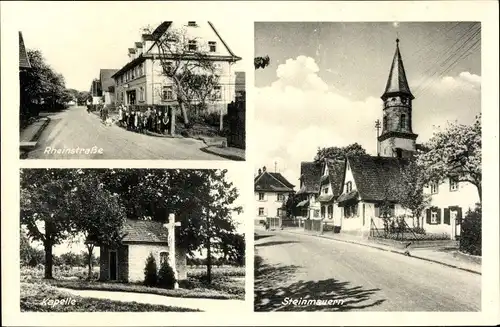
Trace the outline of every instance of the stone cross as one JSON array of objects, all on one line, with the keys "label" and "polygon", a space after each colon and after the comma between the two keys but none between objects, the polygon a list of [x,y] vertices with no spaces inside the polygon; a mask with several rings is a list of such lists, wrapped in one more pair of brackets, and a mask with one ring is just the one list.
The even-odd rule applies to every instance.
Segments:
[{"label": "stone cross", "polygon": [[178,273],[176,263],[175,239],[175,227],[181,226],[181,222],[175,222],[175,215],[173,214],[169,214],[169,223],[162,225],[167,228],[168,232],[168,238],[169,254],[168,259],[169,257],[169,263],[173,270],[176,281],[174,286],[174,290],[178,288]]}]

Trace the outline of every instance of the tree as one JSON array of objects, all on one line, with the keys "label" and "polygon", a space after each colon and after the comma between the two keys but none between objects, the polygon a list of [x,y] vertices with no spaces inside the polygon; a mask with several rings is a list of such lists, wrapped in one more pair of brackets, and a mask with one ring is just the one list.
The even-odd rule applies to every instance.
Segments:
[{"label": "tree", "polygon": [[196,106],[203,107],[208,103],[206,102],[216,97],[215,90],[219,83],[219,79],[214,62],[209,54],[209,46],[204,44],[199,44],[199,40],[189,38],[184,28],[168,28],[162,35],[158,35],[153,32],[147,27],[142,30],[153,35],[159,54],[156,58],[159,60],[162,72],[173,84],[173,93],[174,93],[183,117],[184,124],[189,128],[189,123],[188,112],[193,112]]},{"label": "tree", "polygon": [[66,252],[68,253],[62,253],[60,257],[63,264],[72,267],[77,267],[82,266],[82,260],[83,258],[79,255],[75,253],[71,252]]},{"label": "tree", "polygon": [[72,183],[73,171],[68,169],[23,169],[21,172],[20,219],[21,227],[25,226],[29,238],[43,243],[45,254],[45,272],[44,276],[47,280],[53,278],[52,273],[53,259],[52,250],[54,245],[75,235],[77,231],[70,214],[71,202],[69,195],[73,187]]},{"label": "tree", "polygon": [[20,261],[22,266],[27,266],[34,267],[38,265],[44,263],[44,254],[43,250],[38,249],[32,246],[30,242],[29,238],[24,230],[20,230]]},{"label": "tree", "polygon": [[245,242],[244,235],[233,232],[234,233],[229,233],[222,231],[220,234],[220,241],[218,247],[223,255],[220,259],[220,262],[223,263],[231,262],[241,266],[245,264]]},{"label": "tree", "polygon": [[150,254],[146,260],[146,262],[144,272],[144,285],[149,286],[156,286],[158,282],[158,274],[156,260],[152,253],[150,253]]},{"label": "tree", "polygon": [[264,56],[266,57],[255,57],[254,60],[254,67],[256,70],[260,68],[264,69],[264,68],[268,66],[270,62],[270,60],[269,56]]},{"label": "tree", "polygon": [[481,141],[481,115],[477,115],[475,122],[471,125],[466,125],[455,123],[451,123],[444,131],[436,132],[426,145],[429,151],[418,153],[418,163],[424,168],[426,182],[441,182],[445,179],[453,176],[457,178],[459,182],[464,182],[473,184],[476,188],[481,202],[482,196]]},{"label": "tree", "polygon": [[299,197],[292,193],[287,197],[286,201],[282,203],[282,208],[285,212],[287,217],[293,217],[297,216],[297,212],[298,212],[297,206],[299,202]]},{"label": "tree", "polygon": [[324,148],[318,148],[317,153],[314,159],[315,162],[321,162],[325,159],[344,160],[346,156],[366,155],[366,151],[359,143],[354,143],[344,147],[338,147],[336,146]]},{"label": "tree", "polygon": [[176,282],[176,280],[173,268],[169,264],[168,260],[165,260],[161,265],[158,275],[158,282],[159,286],[165,288],[169,289],[173,289]]},{"label": "tree", "polygon": [[88,278],[92,279],[93,256],[93,252],[96,245],[104,245],[109,247],[113,247],[120,244],[121,236],[120,229],[126,217],[125,211],[120,202],[119,195],[104,188],[100,178],[100,172],[93,170],[79,170],[77,176],[74,178],[75,184],[74,192],[72,192],[72,209],[71,214],[78,232],[83,235],[88,254],[87,255]]},{"label": "tree", "polygon": [[425,177],[425,169],[417,164],[416,160],[412,159],[407,165],[401,167],[401,180],[397,185],[391,186],[390,190],[392,193],[392,197],[405,209],[409,210],[415,224],[415,217],[417,222],[417,227],[420,227],[420,219],[425,209],[430,203],[430,195],[424,193]]}]

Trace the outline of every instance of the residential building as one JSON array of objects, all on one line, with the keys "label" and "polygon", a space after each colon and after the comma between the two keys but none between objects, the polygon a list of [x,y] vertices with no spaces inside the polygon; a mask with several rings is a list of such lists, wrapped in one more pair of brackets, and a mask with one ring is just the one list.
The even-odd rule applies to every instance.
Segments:
[{"label": "residential building", "polygon": [[326,225],[337,226],[340,228],[341,218],[342,213],[339,206],[337,204],[337,198],[342,194],[345,163],[344,160],[339,160],[325,159],[323,163],[322,172],[320,180],[320,188],[318,200],[321,206],[320,213],[321,217]]},{"label": "residential building", "polygon": [[254,187],[256,206],[256,211],[257,215],[256,219],[256,223],[263,220],[267,220],[267,218],[280,218],[284,216],[283,204],[288,196],[294,192],[294,185],[289,182],[282,174],[275,172],[268,172],[265,166],[259,170],[257,175],[254,179]]},{"label": "residential building", "polygon": [[321,163],[311,162],[301,162],[300,188],[296,195],[298,201],[297,207],[300,208],[299,222],[303,223],[308,220],[314,220],[321,221],[321,216],[320,212],[321,208],[320,203],[318,200],[320,189],[321,167]]},{"label": "residential building", "polygon": [[103,101],[103,105],[111,105],[115,104],[115,82],[112,77],[119,69],[101,69],[99,74],[100,88],[102,93]]},{"label": "residential building", "polygon": [[[194,52],[201,51],[207,55],[213,62],[219,78],[219,85],[214,92],[208,110],[227,112],[227,104],[235,100],[235,73],[232,65],[242,58],[235,55],[211,22],[200,22],[196,21],[182,22],[164,21],[150,34],[143,34],[141,41],[135,42],[134,46],[128,49],[129,61],[112,76],[115,81],[117,102],[125,104],[171,105],[176,107],[177,103],[174,85],[172,80],[163,74],[163,65],[168,66],[168,62],[172,62],[172,67],[179,60],[168,54],[162,53],[157,41],[171,31],[182,31],[184,37],[188,39],[188,48]],[[185,58],[193,61],[193,57]]]},{"label": "residential building", "polygon": [[[169,256],[168,235],[168,231],[161,222],[153,221],[127,219],[122,227],[122,233],[125,235],[120,245],[116,247],[109,247],[104,245],[100,245],[100,280],[105,281],[138,282],[143,282],[144,278],[144,271],[146,260],[151,253],[154,256],[159,267]],[[176,263],[179,281],[187,279],[186,260],[187,250],[176,245]]]},{"label": "residential building", "polygon": [[94,79],[91,84],[90,93],[91,98],[92,96],[92,105],[97,105],[102,104],[103,100],[102,99],[102,94],[103,96],[100,80],[98,79]]},{"label": "residential building", "polygon": [[26,50],[25,45],[21,31],[19,31],[19,67],[20,71],[23,71],[31,68],[31,66],[28,55]]}]

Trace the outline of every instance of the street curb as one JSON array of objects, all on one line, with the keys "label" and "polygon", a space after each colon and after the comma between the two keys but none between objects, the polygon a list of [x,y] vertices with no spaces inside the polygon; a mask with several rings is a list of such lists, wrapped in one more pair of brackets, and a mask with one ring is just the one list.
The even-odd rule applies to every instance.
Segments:
[{"label": "street curb", "polygon": [[204,148],[199,149],[202,151],[206,153],[212,154],[229,160],[240,161],[245,161],[245,158],[237,155],[224,154],[220,154],[209,149],[210,148],[213,146],[208,146]]},{"label": "street curb", "polygon": [[49,117],[43,117],[44,122],[43,123],[36,132],[32,138],[28,141],[20,141],[20,149],[25,151],[29,151],[34,149],[37,146],[38,140],[40,137],[45,128],[47,127],[51,120]]},{"label": "street curb", "polygon": [[388,249],[380,247],[353,241],[343,240],[328,237],[321,235],[314,235],[303,233],[294,232],[282,230],[285,232],[291,234],[297,234],[310,236],[314,237],[318,237],[335,241],[354,244],[363,246],[373,248],[384,251],[399,254],[405,256],[422,260],[439,264],[449,267],[461,270],[480,275],[482,275],[482,273],[475,270],[470,269],[443,262],[436,260],[423,257],[419,256],[415,256],[410,253],[410,255],[406,255],[405,252],[400,251],[391,249]]}]

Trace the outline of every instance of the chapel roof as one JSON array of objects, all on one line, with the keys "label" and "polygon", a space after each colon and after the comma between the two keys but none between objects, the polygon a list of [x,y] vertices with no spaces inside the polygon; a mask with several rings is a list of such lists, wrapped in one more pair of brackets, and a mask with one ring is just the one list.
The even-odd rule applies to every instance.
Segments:
[{"label": "chapel roof", "polygon": [[163,222],[154,221],[148,220],[144,220],[126,219],[122,227],[122,233],[125,235],[121,242],[144,243],[168,243],[168,231]]}]

